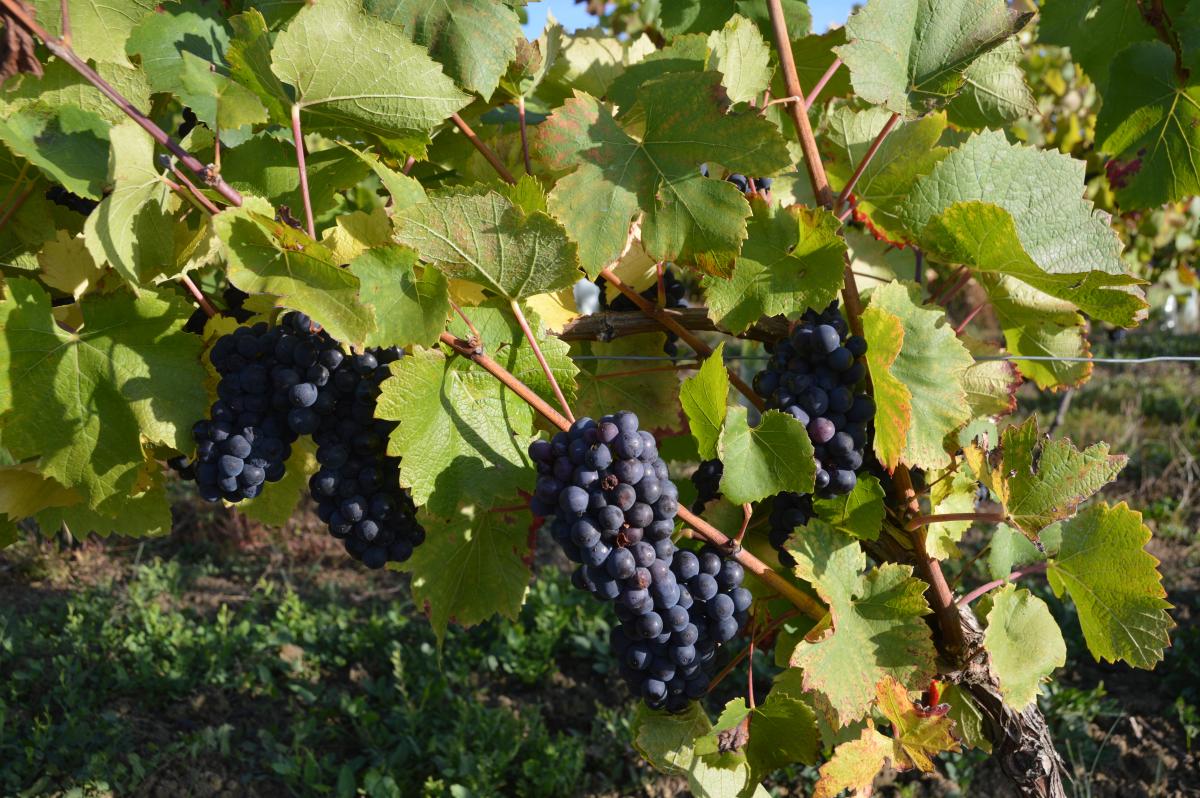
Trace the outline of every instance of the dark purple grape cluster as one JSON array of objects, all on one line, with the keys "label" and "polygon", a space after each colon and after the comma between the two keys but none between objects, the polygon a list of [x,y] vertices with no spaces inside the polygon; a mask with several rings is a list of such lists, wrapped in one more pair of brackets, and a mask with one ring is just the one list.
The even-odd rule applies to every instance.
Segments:
[{"label": "dark purple grape cluster", "polygon": [[751,598],[742,586],[742,567],[709,549],[698,555],[677,549],[672,539],[679,497],[651,433],[639,429],[636,415],[622,412],[596,420],[582,418],[549,441],[534,441],[529,450],[539,475],[529,507],[536,516],[554,516],[550,530],[568,558],[579,564],[571,581],[601,601],[613,601],[620,625],[613,629],[612,644],[628,686],[652,708],[678,712],[706,692],[710,676],[706,667],[714,658],[718,645],[735,637],[745,621]]},{"label": "dark purple grape cluster", "polygon": [[315,380],[326,371],[325,364],[342,355],[335,342],[301,313],[289,313],[276,328],[262,322],[249,327],[241,327],[217,340],[208,357],[220,376],[217,388],[218,399],[211,407],[208,419],[199,422],[192,428],[197,450],[194,462],[182,466],[181,474],[194,476],[201,496],[206,500],[235,502],[258,496],[265,483],[281,480],[294,440],[315,430],[324,407],[317,405]]},{"label": "dark purple grape cluster", "polygon": [[814,515],[811,495],[785,492],[776,495],[769,519],[770,530],[769,541],[776,550],[781,563],[788,567],[795,565],[795,558],[783,548],[795,528],[805,526]]},{"label": "dark purple grape cluster", "polygon": [[[744,194],[748,195],[754,193],[761,194],[770,191],[773,182],[773,178],[751,178],[739,173],[734,173],[727,176],[725,180],[732,183]],[[702,164],[700,168],[701,176],[706,177],[710,176],[707,164]]]},{"label": "dark purple grape cluster", "polygon": [[[766,400],[767,407],[788,413],[805,425],[812,443],[816,462],[815,496],[830,497],[850,493],[856,485],[858,472],[862,469],[870,428],[875,412],[874,400],[860,387],[866,374],[866,367],[862,360],[867,348],[866,340],[850,333],[834,302],[822,312],[808,310],[789,336],[773,345],[769,365],[754,377],[754,390]],[[794,527],[777,527],[773,525],[772,542],[784,540]],[[796,510],[801,499],[783,502],[788,510]],[[780,519],[798,517],[795,512],[780,512]]]},{"label": "dark purple grape cluster", "polygon": [[331,409],[322,415],[313,437],[318,446],[316,458],[322,468],[309,479],[310,491],[318,504],[317,513],[334,537],[342,541],[348,553],[371,568],[381,568],[388,562],[405,562],[425,539],[425,531],[416,519],[416,509],[408,492],[400,487],[400,458],[387,455],[387,442],[397,423],[374,418],[382,381],[390,374],[387,365],[402,356],[398,348],[370,350],[362,354],[341,357],[319,387],[317,400]]},{"label": "dark purple grape cluster", "polygon": [[723,474],[723,462],[717,458],[700,462],[691,479],[697,491],[697,497],[692,506],[692,513],[701,514],[707,503],[720,497],[720,484]]}]

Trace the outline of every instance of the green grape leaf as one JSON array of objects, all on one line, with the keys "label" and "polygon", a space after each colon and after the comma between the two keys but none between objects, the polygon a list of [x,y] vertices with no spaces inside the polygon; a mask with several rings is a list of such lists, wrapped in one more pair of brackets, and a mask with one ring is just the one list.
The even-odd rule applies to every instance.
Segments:
[{"label": "green grape leaf", "polygon": [[1039,433],[1036,417],[1032,416],[1023,423],[1006,428],[1002,435],[999,450],[986,455],[975,445],[965,449],[967,461],[977,477],[1001,504],[1010,523],[1035,542],[1041,529],[1073,514],[1080,503],[1112,481],[1129,459],[1123,455],[1110,455],[1107,443],[1097,443],[1082,451],[1075,448],[1069,439],[1044,439]]},{"label": "green grape leaf", "polygon": [[34,164],[51,180],[61,184],[70,191],[84,197],[100,200],[105,189],[109,152],[108,132],[110,125],[101,117],[68,104],[54,110],[32,108],[5,115],[0,121],[0,138],[13,152]]},{"label": "green grape leaf", "polygon": [[[1010,144],[1001,132],[978,133],[936,165],[930,174],[918,180],[902,207],[901,220],[925,249],[949,262],[961,262],[983,272],[1008,273],[1047,293],[1059,292],[1065,300],[1088,303],[1089,311],[1123,325],[1132,324],[1143,305],[1140,290],[1132,286],[1120,260],[1121,242],[1105,217],[1081,196],[1085,164],[1062,154]],[[1073,296],[1073,286],[1078,284],[1080,297]],[[967,207],[954,208],[958,203],[971,203]]]},{"label": "green grape leaf", "polygon": [[366,14],[358,0],[323,0],[318,4],[307,4],[277,37],[272,52],[272,72],[295,89],[295,104],[301,108],[310,128],[327,128],[342,133],[348,127],[386,139],[401,151],[422,154],[434,128],[469,103],[470,97],[459,90],[422,48],[409,40],[398,26]]},{"label": "green grape leaf", "polygon": [[[558,406],[558,401],[533,349],[527,342],[510,306],[500,300],[493,300],[470,310],[469,317],[483,342],[498,342],[491,354],[492,358],[553,406]],[[524,313],[544,358],[569,404],[577,397],[577,376],[580,370],[571,357],[569,344],[554,336],[548,335],[540,317],[530,308],[523,308]],[[448,331],[462,339],[466,339],[473,333],[456,313],[447,326]]]},{"label": "green grape leaf", "polygon": [[524,453],[530,440],[533,420],[530,408],[488,373],[465,358],[448,358],[439,350],[418,349],[390,365],[392,376],[383,382],[376,412],[377,417],[401,422],[390,438],[388,454],[403,457],[402,486],[410,488],[415,503],[442,517],[453,518],[460,506],[471,505],[479,495],[512,496],[518,488],[528,489],[531,478]]},{"label": "green grape leaf", "polygon": [[1045,603],[1028,591],[1010,584],[991,595],[992,606],[987,616],[984,646],[988,652],[992,671],[996,676],[1004,702],[1019,712],[1037,699],[1040,682],[1066,663],[1066,646],[1058,625]]},{"label": "green grape leaf", "polygon": [[91,533],[106,537],[116,534],[126,537],[147,537],[168,534],[172,527],[172,515],[163,480],[161,468],[157,462],[150,460],[141,462],[136,472],[133,486],[127,491],[122,491],[103,500],[94,509],[84,503],[46,508],[36,515],[35,519],[42,530],[54,530],[64,528],[77,540],[84,540]]},{"label": "green grape leaf", "polygon": [[710,317],[718,324],[735,334],[743,332],[764,316],[784,315],[794,319],[810,308],[823,308],[836,298],[843,282],[846,246],[838,231],[842,224],[828,211],[800,206],[778,208],[756,201],[751,203],[753,214],[747,224],[748,238],[729,278],[704,276],[702,281]]},{"label": "green grape leaf", "polygon": [[471,281],[508,300],[517,300],[571,286],[579,277],[575,248],[559,224],[543,212],[526,213],[501,194],[481,186],[431,194],[428,202],[410,207],[396,216],[396,240],[417,250],[423,262],[433,265],[451,278]]},{"label": "green grape leaf", "polygon": [[830,759],[819,768],[819,777],[812,798],[835,798],[848,789],[855,795],[870,795],[875,777],[894,754],[892,740],[876,731],[872,726],[867,726],[857,738],[842,743],[835,748]]},{"label": "green grape leaf", "polygon": [[978,748],[987,753],[992,753],[992,745],[985,732],[985,721],[981,710],[969,693],[956,684],[945,685],[941,694],[942,702],[950,706],[947,716],[954,722],[954,728],[957,735],[966,747]]},{"label": "green grape leaf", "polygon": [[1048,580],[1058,597],[1068,591],[1077,609],[1081,625],[1089,650],[1097,660],[1123,660],[1135,667],[1150,669],[1162,660],[1164,648],[1169,645],[1169,631],[1176,625],[1165,610],[1170,609],[1157,567],[1159,561],[1144,549],[1152,534],[1142,522],[1142,516],[1123,502],[1114,507],[1104,504],[1094,504],[1062,525],[1062,545],[1048,568]]},{"label": "green grape leaf", "polygon": [[918,712],[905,685],[888,675],[876,685],[876,696],[880,712],[891,722],[893,733],[892,743],[894,751],[891,757],[898,770],[905,770],[914,766],[923,772],[934,771],[933,755],[944,752],[958,752],[959,745],[952,732],[953,724],[950,718]]},{"label": "green grape leaf", "polygon": [[1135,42],[1157,39],[1155,31],[1142,17],[1138,0],[1046,0],[1041,10],[1038,28],[1038,38],[1042,42],[1070,47],[1072,61],[1084,70],[1101,92],[1105,93],[1114,57]]},{"label": "green grape leaf", "polygon": [[[221,177],[241,192],[262,197],[275,206],[287,206],[295,216],[302,216],[304,207],[294,146],[264,132],[234,147],[223,146],[221,154]],[[336,208],[342,200],[338,193],[353,186],[368,175],[371,166],[347,148],[336,147],[307,153],[306,168],[310,201],[315,217],[320,217]]]},{"label": "green grape leaf", "polygon": [[288,307],[308,314],[324,327],[334,339],[348,345],[362,345],[373,328],[373,319],[359,299],[360,282],[356,276],[336,263],[331,252],[322,244],[312,241],[306,234],[263,214],[265,203],[257,199],[236,209],[230,208],[214,217],[214,226],[224,246],[228,260],[227,276],[232,284],[248,293],[273,295],[277,307]]},{"label": "green grape leaf", "polygon": [[623,408],[638,415],[642,429],[659,428],[679,428],[679,406],[676,400],[679,390],[679,381],[676,372],[664,370],[640,373],[634,364],[618,359],[623,355],[643,355],[647,352],[661,351],[666,338],[660,332],[620,338],[609,343],[576,343],[575,353],[586,357],[600,356],[613,359],[579,361],[577,413],[587,414],[597,418],[615,408]]},{"label": "green grape leaf", "polygon": [[[964,372],[962,380],[973,417],[1010,415],[1017,407],[1016,392],[1023,381],[1015,362],[1001,360],[978,360]],[[964,337],[964,341],[974,356],[994,357],[1000,354],[1000,349],[993,345]]]},{"label": "green grape leaf", "polygon": [[725,24],[721,30],[715,30],[708,36],[708,45],[712,52],[711,68],[721,72],[724,77],[723,84],[730,99],[734,102],[747,102],[759,99],[770,83],[773,70],[771,63],[771,51],[755,24],[745,17],[734,15]]},{"label": "green grape leaf", "polygon": [[275,483],[265,483],[262,493],[254,498],[237,503],[238,512],[263,524],[275,527],[284,527],[304,500],[310,476],[318,470],[319,466],[315,458],[316,446],[310,436],[300,438],[292,444],[292,452],[286,463],[284,478]]},{"label": "green grape leaf", "polygon": [[821,744],[814,711],[800,696],[781,690],[772,689],[765,702],[751,711],[750,738],[744,752],[756,778],[764,778],[777,769],[796,763],[814,764]]},{"label": "green grape leaf", "polygon": [[258,9],[252,8],[228,19],[233,34],[226,47],[225,56],[231,77],[256,95],[266,110],[272,123],[279,125],[289,125],[292,98],[271,69],[271,42],[265,19]]},{"label": "green grape leaf", "polygon": [[[946,128],[946,115],[938,112],[914,121],[898,123],[884,139],[853,189],[857,210],[867,214],[878,229],[894,240],[902,240],[906,235],[898,216],[905,198],[917,180],[931,172],[952,150],[938,144]],[[844,188],[891,117],[887,111],[875,107],[856,112],[845,106],[835,109],[829,116],[827,130],[823,138],[830,146],[830,156],[826,162],[831,183],[836,191]]]},{"label": "green grape leaf", "polygon": [[94,509],[111,496],[131,491],[144,458],[143,444],[157,444],[182,451],[191,446],[190,426],[206,412],[206,396],[193,388],[205,379],[199,361],[200,339],[181,331],[190,311],[179,301],[167,301],[147,292],[136,297],[123,291],[82,301],[83,326],[76,333],[59,328],[51,314],[50,297],[30,279],[12,278],[6,284],[6,298],[0,304],[0,337],[7,345],[0,347],[0,416],[4,422],[4,445],[18,460],[39,456],[39,471],[74,490]]},{"label": "green grape leaf", "polygon": [[861,474],[854,488],[850,493],[830,498],[815,498],[813,504],[817,517],[829,524],[833,529],[860,539],[877,540],[885,517],[884,491],[878,479],[870,474]]},{"label": "green grape leaf", "polygon": [[758,501],[784,491],[809,493],[813,491],[815,468],[812,444],[804,425],[790,415],[774,410],[764,412],[757,427],[752,428],[747,425],[747,409],[739,404],[728,407],[717,447],[724,467],[720,484],[720,492],[735,505]]},{"label": "green grape leaf", "polygon": [[[34,108],[56,110],[71,106],[98,116],[113,126],[129,118],[120,108],[87,81],[65,61],[54,59],[44,64],[44,74],[40,77],[25,75],[9,80],[0,91],[0,110],[6,118],[20,111]],[[147,76],[141,68],[122,66],[111,63],[90,64],[104,80],[120,92],[134,107],[145,108],[149,106],[151,91]]]},{"label": "green grape leaf", "polygon": [[1175,54],[1166,43],[1156,41],[1135,43],[1112,58],[1112,71],[1096,121],[1095,135],[1098,148],[1111,155],[1120,166],[1120,176],[1109,176],[1117,201],[1123,209],[1152,208],[1200,193],[1200,82],[1181,86],[1175,70]]},{"label": "green grape leaf", "polygon": [[987,563],[989,576],[993,579],[1003,579],[1019,566],[1047,560],[1047,553],[1056,553],[1061,545],[1061,522],[1045,527],[1038,537],[1047,552],[1041,552],[1023,533],[1006,524],[999,525],[991,537]]},{"label": "green grape leaf", "polygon": [[376,327],[366,340],[367,346],[378,347],[422,345],[432,346],[443,329],[450,310],[449,281],[435,268],[417,269],[417,252],[401,245],[388,245],[367,250],[350,263],[349,270],[361,281],[361,300],[373,309]]},{"label": "green grape leaf", "polygon": [[614,119],[610,107],[579,93],[538,126],[533,148],[550,171],[574,170],[558,181],[548,199],[552,214],[563,223],[569,236],[578,243],[581,264],[591,277],[616,259],[625,248],[631,221],[642,213],[642,241],[651,258],[693,265],[708,274],[729,276],[746,233],[746,217],[750,215],[749,204],[730,182],[702,177],[698,167],[709,160],[744,174],[766,176],[785,168],[790,158],[778,129],[751,109],[728,114],[717,72],[671,74],[643,85],[638,92],[638,107],[625,116],[624,126]]},{"label": "green grape leaf", "polygon": [[389,167],[375,153],[355,149],[344,143],[338,142],[346,149],[353,153],[373,171],[389,194],[392,200],[391,209],[394,214],[415,205],[427,201],[427,196],[419,181]]},{"label": "green grape leaf", "polygon": [[628,67],[639,62],[659,49],[645,33],[634,39],[607,36],[598,29],[582,30],[570,35],[564,33],[557,23],[547,29],[552,36],[547,39],[548,45],[553,41],[558,41],[556,57],[538,91],[538,95],[548,107],[556,107],[572,96],[575,91],[585,92],[595,97],[603,97],[607,95],[613,82],[625,72]]},{"label": "green grape leaf", "polygon": [[999,206],[979,201],[957,202],[931,218],[919,236],[921,245],[928,254],[945,262],[965,264],[976,273],[986,272],[1013,277],[1050,296],[1068,301],[1095,318],[1122,326],[1131,326],[1144,315],[1147,305],[1140,290],[1128,288],[1145,282],[1129,274],[1096,270],[1059,272],[1044,270],[1024,250],[1012,215]]},{"label": "green grape leaf", "polygon": [[[425,609],[441,646],[449,622],[468,628],[497,614],[516,621],[532,576],[530,567],[531,517],[527,511],[498,510],[490,507],[473,504],[461,508],[444,519],[421,513],[418,520],[427,528],[426,540],[400,568],[412,574],[412,596],[415,604]],[[495,507],[522,503],[514,493],[509,501],[496,502]]]},{"label": "green grape leaf", "polygon": [[[1015,279],[979,273],[976,278],[987,292],[1010,353],[1019,357],[1014,362],[1021,375],[1032,380],[1042,389],[1079,385],[1088,379],[1092,372],[1092,363],[1086,359],[1090,354],[1083,318],[1069,302],[1052,298]],[[1073,358],[1077,360],[1024,360],[1018,356],[1029,356],[1045,358]]]},{"label": "green grape leaf", "polygon": [[214,130],[220,127],[223,137],[240,127],[268,122],[267,111],[254,92],[230,79],[224,56],[230,41],[227,25],[211,7],[188,3],[165,6],[162,11],[144,17],[135,27],[126,42],[126,51],[131,56],[137,55],[154,92],[177,94],[182,103],[192,109],[198,119]]},{"label": "green grape leaf", "polygon": [[[369,214],[362,211],[354,211],[336,216],[334,220],[334,226],[322,230],[321,243],[329,249],[333,256],[334,261],[348,264],[372,248],[390,245],[392,229],[391,221],[384,208],[378,206]],[[376,318],[377,326],[380,320]]]},{"label": "green grape leaf", "polygon": [[718,444],[724,426],[728,403],[729,379],[723,360],[724,341],[718,347],[702,364],[696,374],[684,380],[679,389],[680,403],[687,417],[691,434],[696,441],[699,455],[704,461],[718,457]]},{"label": "green grape leaf", "polygon": [[1036,114],[1038,109],[1020,64],[1023,52],[1018,40],[1014,37],[974,61],[963,73],[964,85],[961,92],[946,106],[950,122],[960,128],[1001,128],[1024,116]]},{"label": "green grape leaf", "polygon": [[108,263],[127,280],[135,284],[145,283],[160,275],[175,259],[174,222],[170,214],[174,199],[153,163],[154,141],[131,120],[111,128],[111,150],[108,171],[114,188],[88,217],[84,229],[86,247],[97,263]]},{"label": "green grape leaf", "polygon": [[[773,33],[766,0],[674,0],[662,5],[659,25],[662,31],[673,37],[688,33],[707,32],[718,28],[733,15],[737,13],[754,21],[764,37]],[[811,28],[811,14],[807,3],[802,0],[782,0],[780,4],[788,37],[794,39],[804,36]]]},{"label": "green grape leaf", "polygon": [[875,699],[875,685],[888,675],[910,689],[923,689],[935,671],[935,653],[928,626],[922,618],[930,612],[924,596],[925,583],[912,576],[912,568],[888,562],[864,575],[866,559],[857,539],[833,529],[818,518],[810,521],[803,534],[790,537],[785,548],[795,559],[794,575],[812,584],[830,608],[832,631],[826,630],[823,637],[801,641],[792,653],[790,666],[803,668],[803,688],[817,693],[829,704],[839,726],[863,717]]},{"label": "green grape leaf", "polygon": [[696,740],[708,734],[712,728],[709,718],[698,702],[691,702],[685,712],[674,714],[648,709],[643,702],[639,702],[632,725],[633,747],[653,766],[668,774],[683,775],[690,769],[695,758],[694,748]]},{"label": "green grape leaf", "polygon": [[[872,292],[870,306],[890,314],[899,321],[903,331],[898,356],[884,369],[909,393],[907,413],[903,395],[892,385],[883,396],[877,392],[876,399],[885,422],[900,426],[908,415],[907,427],[890,430],[885,438],[876,438],[876,452],[890,469],[898,462],[925,469],[942,468],[950,463],[943,439],[971,419],[961,376],[974,361],[946,322],[943,309],[923,306],[920,289],[910,284],[893,282],[878,287]],[[876,366],[869,352],[878,345],[886,354],[896,343],[879,336],[895,329],[893,324],[881,325],[873,321],[868,341],[868,366]],[[902,451],[889,448],[898,438],[904,442]],[[877,414],[876,429],[882,424]],[[877,380],[876,371],[872,369],[872,377]]]},{"label": "green grape leaf", "polygon": [[433,4],[425,0],[367,0],[365,6],[368,12],[398,25],[418,44],[426,47],[431,55],[460,86],[477,93],[485,100],[490,98],[509,65],[516,56],[517,40],[524,38],[516,12],[506,4],[492,0],[444,0]]},{"label": "green grape leaf", "polygon": [[626,67],[623,73],[614,79],[604,96],[618,108],[617,119],[626,115],[636,106],[639,89],[646,83],[665,76],[685,72],[699,73],[710,67],[711,47],[709,36],[699,33],[677,36],[664,48],[650,52],[637,62]]},{"label": "green grape leaf", "polygon": [[0,517],[0,551],[17,542],[20,536],[19,530],[14,522],[6,517]]},{"label": "green grape leaf", "polygon": [[943,105],[961,91],[965,82],[965,71],[980,57],[1002,44],[1026,24],[1033,14],[1019,15],[1009,10],[1004,0],[896,0],[890,3],[870,3],[854,13],[846,23],[848,43],[836,50],[849,69],[856,95],[867,102],[909,117],[915,117]]},{"label": "green grape leaf", "polygon": [[[96,3],[89,0],[67,0],[66,4],[70,22],[71,49],[84,60],[116,64],[127,68],[132,66],[126,55],[125,43],[130,33],[142,18],[154,12],[156,7],[154,0],[115,0],[103,3]],[[36,12],[37,21],[47,30],[55,34],[62,30],[62,4],[60,0],[31,0],[30,4]]]},{"label": "green grape leaf", "polygon": [[32,516],[47,508],[79,504],[82,500],[78,492],[62,485],[53,479],[37,471],[32,462],[0,466],[0,513],[15,521]]},{"label": "green grape leaf", "polygon": [[[965,513],[975,512],[977,485],[976,480],[962,469],[949,476],[938,475],[939,481],[932,485],[929,496],[930,512],[934,514]],[[948,559],[959,556],[957,544],[972,525],[971,520],[936,522],[928,525],[926,531],[926,547],[930,555],[938,559]]]}]

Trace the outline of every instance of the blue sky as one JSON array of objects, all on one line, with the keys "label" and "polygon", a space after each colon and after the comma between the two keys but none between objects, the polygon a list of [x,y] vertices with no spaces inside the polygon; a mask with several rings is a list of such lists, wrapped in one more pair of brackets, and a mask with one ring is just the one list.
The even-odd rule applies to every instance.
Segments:
[{"label": "blue sky", "polygon": [[[568,31],[591,25],[595,19],[584,11],[584,5],[570,0],[537,0],[528,4],[529,23],[525,27],[525,33],[530,38],[536,38],[543,30],[548,10],[552,12]],[[850,11],[852,0],[808,0],[813,18],[813,31],[824,32],[833,24],[844,23]]]}]

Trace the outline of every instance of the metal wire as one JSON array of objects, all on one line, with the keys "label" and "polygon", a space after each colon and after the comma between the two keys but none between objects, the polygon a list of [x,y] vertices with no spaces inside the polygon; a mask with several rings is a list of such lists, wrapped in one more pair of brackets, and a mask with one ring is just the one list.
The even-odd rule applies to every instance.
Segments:
[{"label": "metal wire", "polygon": [[[1157,356],[1137,358],[1069,357],[1005,355],[975,357],[976,361],[1025,361],[1079,363],[1092,363],[1112,365],[1137,365],[1164,362],[1191,363],[1200,363],[1200,356]],[[702,359],[694,354],[674,356],[634,355],[572,355],[574,361],[632,361],[655,362],[676,362]],[[728,355],[723,358],[727,361],[762,361],[771,360],[769,355]]]}]

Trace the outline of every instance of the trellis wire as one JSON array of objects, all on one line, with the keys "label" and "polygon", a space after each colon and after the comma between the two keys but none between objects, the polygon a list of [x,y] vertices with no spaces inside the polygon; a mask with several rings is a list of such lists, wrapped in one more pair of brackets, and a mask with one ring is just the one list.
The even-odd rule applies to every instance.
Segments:
[{"label": "trellis wire", "polygon": [[[975,361],[1029,361],[1075,363],[1092,363],[1114,365],[1137,365],[1161,362],[1192,363],[1200,363],[1200,356],[1156,356],[1137,358],[1071,357],[1004,355],[975,357]],[[571,355],[574,361],[630,361],[673,362],[699,360],[698,356],[693,354],[676,356],[634,355]],[[769,355],[733,355],[724,356],[725,361],[765,361],[770,359]]]}]

